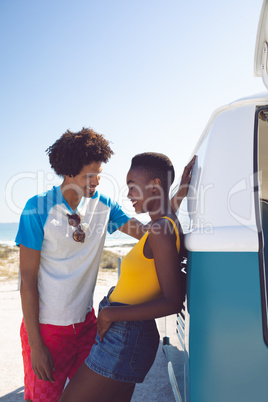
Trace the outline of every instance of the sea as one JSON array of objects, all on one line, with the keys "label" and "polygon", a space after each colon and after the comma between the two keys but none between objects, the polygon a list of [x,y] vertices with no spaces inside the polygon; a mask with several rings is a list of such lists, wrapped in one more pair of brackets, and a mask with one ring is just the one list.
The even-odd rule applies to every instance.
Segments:
[{"label": "sea", "polygon": [[[17,233],[18,227],[18,223],[0,223],[0,244],[5,245],[14,246],[15,244],[15,238]],[[126,245],[133,245],[138,241],[133,238],[119,231],[115,231],[111,236],[108,232],[105,240],[105,247],[118,247]]]}]

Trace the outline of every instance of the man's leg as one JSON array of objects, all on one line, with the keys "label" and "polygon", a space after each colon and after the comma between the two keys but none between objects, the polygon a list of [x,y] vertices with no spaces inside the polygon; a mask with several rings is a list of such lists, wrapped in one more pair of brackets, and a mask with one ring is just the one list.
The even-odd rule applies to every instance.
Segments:
[{"label": "man's leg", "polygon": [[72,366],[68,375],[70,380],[74,374],[88,356],[92,347],[95,342],[97,331],[97,321],[93,307],[92,311],[88,313],[83,323],[79,323],[74,325],[75,337],[76,342],[77,352],[76,358]]},{"label": "man's leg", "polygon": [[40,329],[43,341],[48,348],[52,356],[55,368],[53,375],[55,383],[39,380],[35,375],[31,366],[31,351],[28,342],[27,332],[23,321],[21,328],[21,336],[23,352],[25,392],[25,398],[30,401],[34,397],[38,400],[47,402],[47,400],[51,401],[57,401],[63,390],[68,376],[70,379],[88,355],[95,340],[97,330],[95,313],[92,308],[92,312],[88,313],[84,322],[68,326],[40,325]]},{"label": "man's leg", "polygon": [[76,350],[73,350],[74,341],[72,340],[73,334],[70,327],[63,327],[41,324],[40,327],[42,338],[45,344],[48,348],[52,356],[55,368],[53,375],[55,381],[54,383],[47,381],[39,380],[32,370],[31,361],[31,350],[28,341],[27,332],[23,321],[21,327],[22,354],[23,356],[24,372],[25,394],[25,399],[31,401],[31,400],[43,402],[53,402],[58,400],[61,394],[67,379],[69,373],[76,359]]}]

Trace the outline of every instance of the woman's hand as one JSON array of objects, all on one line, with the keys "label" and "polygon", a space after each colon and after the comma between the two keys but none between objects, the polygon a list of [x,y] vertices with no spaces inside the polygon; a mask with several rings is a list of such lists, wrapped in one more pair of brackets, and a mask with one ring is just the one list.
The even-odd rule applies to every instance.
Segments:
[{"label": "woman's hand", "polygon": [[109,328],[112,322],[108,317],[109,313],[109,307],[104,307],[100,312],[97,319],[97,327],[98,333],[100,337],[100,341],[102,341],[105,334]]},{"label": "woman's hand", "polygon": [[193,169],[196,159],[196,154],[191,160],[185,167],[182,175],[180,185],[177,192],[171,200],[172,210],[176,213],[183,199],[187,196],[192,176],[192,173]]},{"label": "woman's hand", "polygon": [[180,187],[180,191],[179,191],[181,199],[182,198],[184,198],[188,193],[190,183],[192,176],[192,171],[195,163],[196,157],[196,155],[194,155],[194,156],[189,163],[185,166],[182,177],[181,178]]}]

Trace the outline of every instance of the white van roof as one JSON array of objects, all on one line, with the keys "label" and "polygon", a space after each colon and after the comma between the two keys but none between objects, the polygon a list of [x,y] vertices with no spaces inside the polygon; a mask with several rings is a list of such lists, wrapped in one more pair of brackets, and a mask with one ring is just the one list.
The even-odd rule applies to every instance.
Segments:
[{"label": "white van roof", "polygon": [[254,65],[254,72],[255,76],[259,76],[262,77],[264,84],[268,90],[268,62],[267,64],[268,58],[268,4],[268,0],[263,0],[262,10],[261,11],[258,28],[256,42],[255,50]]}]

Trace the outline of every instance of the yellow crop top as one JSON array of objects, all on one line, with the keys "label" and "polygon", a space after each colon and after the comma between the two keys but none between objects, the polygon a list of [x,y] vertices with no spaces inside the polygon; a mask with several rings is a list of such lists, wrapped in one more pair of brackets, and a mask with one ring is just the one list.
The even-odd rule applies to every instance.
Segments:
[{"label": "yellow crop top", "polygon": [[[121,273],[117,284],[109,298],[109,302],[119,302],[134,305],[153,300],[161,296],[161,291],[158,279],[154,262],[154,259],[149,259],[144,256],[143,251],[146,240],[148,236],[148,230],[144,235],[128,254],[123,258],[121,266]],[[178,253],[180,249],[180,240],[177,227],[174,221],[168,217],[163,217],[167,219],[173,224],[177,238],[176,243]]]}]

